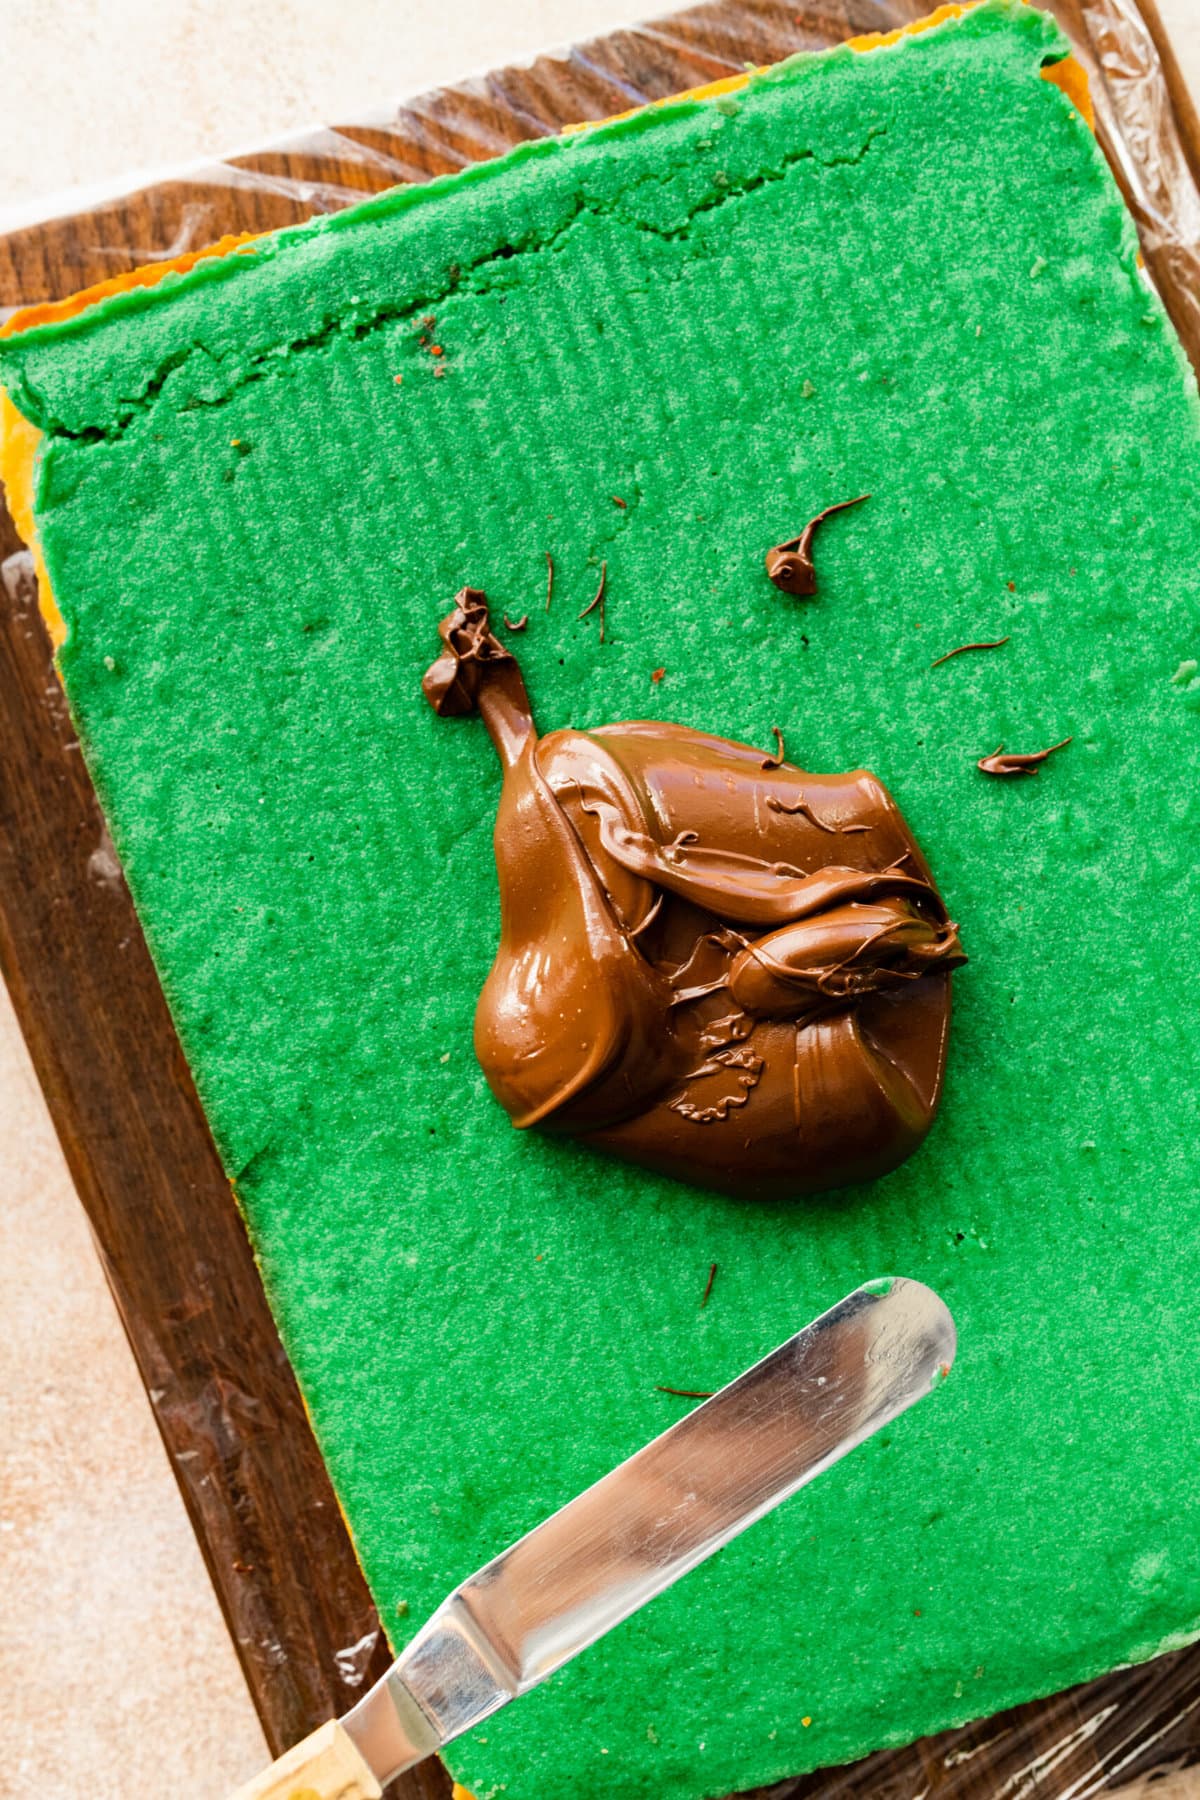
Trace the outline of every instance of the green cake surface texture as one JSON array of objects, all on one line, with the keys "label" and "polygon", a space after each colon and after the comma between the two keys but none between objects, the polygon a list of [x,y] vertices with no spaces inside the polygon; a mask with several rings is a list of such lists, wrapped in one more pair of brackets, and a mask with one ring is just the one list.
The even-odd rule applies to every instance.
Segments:
[{"label": "green cake surface texture", "polygon": [[[68,637],[60,663],[84,748],[375,1598],[398,1645],[456,1582],[673,1420],[686,1405],[655,1387],[716,1388],[865,1278],[899,1272],[935,1286],[959,1323],[959,1366],[937,1394],[548,1683],[452,1749],[449,1764],[481,1800],[603,1793],[699,1800],[899,1742],[1143,1657],[1200,1632],[1196,1006],[1200,411],[1180,346],[1137,270],[1134,231],[1085,123],[1041,71],[1066,45],[1037,10],[995,4],[890,49],[795,60],[722,101],[679,103],[366,206],[0,345],[0,379],[45,434],[37,517]],[[491,841],[499,772],[480,722],[437,720],[419,692],[450,597],[466,582],[530,625],[518,644],[541,730],[658,716],[769,747],[774,724],[802,766],[876,771],[908,816],[964,935],[945,1103],[928,1142],[905,1167],[872,1187],[790,1207],[734,1203],[509,1127],[472,1058],[472,1012],[499,933]],[[823,506],[867,491],[873,499],[821,528],[818,599],[798,604],[766,581],[762,555]],[[995,748],[1038,750],[1073,736],[1035,779],[989,780],[974,761]],[[606,560],[608,641],[582,619]],[[928,666],[956,644],[1009,634],[1005,649]]]}]

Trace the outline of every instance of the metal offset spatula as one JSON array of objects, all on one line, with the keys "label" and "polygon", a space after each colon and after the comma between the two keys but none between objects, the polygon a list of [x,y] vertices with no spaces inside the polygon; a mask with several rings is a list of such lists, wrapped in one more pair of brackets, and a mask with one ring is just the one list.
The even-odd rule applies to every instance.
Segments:
[{"label": "metal offset spatula", "polygon": [[886,1279],[860,1287],[489,1563],[448,1597],[389,1670],[345,1717],[322,1727],[234,1797],[239,1800],[378,1800],[382,1785],[532,1688],[932,1390],[948,1372],[957,1349],[954,1325],[946,1306],[930,1289],[910,1279]]}]

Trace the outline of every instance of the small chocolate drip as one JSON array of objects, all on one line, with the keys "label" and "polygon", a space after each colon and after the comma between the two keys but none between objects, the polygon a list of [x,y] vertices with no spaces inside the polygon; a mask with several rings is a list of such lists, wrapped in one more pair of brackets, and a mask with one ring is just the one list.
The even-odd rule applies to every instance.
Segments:
[{"label": "small chocolate drip", "polygon": [[487,597],[482,591],[464,587],[455,598],[454,609],[438,626],[444,649],[422,679],[422,692],[438,716],[464,716],[479,711],[505,768],[518,762],[533,731],[531,707],[518,664],[510,651],[491,633]]},{"label": "small chocolate drip", "polygon": [[817,591],[817,579],[812,554],[813,539],[817,528],[832,515],[860,504],[872,496],[864,494],[853,499],[830,506],[809,521],[798,536],[769,550],[765,560],[766,571],[773,584],[783,592],[799,597],[813,597]]},{"label": "small chocolate drip", "polygon": [[1068,737],[1040,752],[1019,754],[1005,753],[1002,745],[992,754],[978,760],[977,765],[980,771],[991,776],[1006,777],[1033,775],[1037,774],[1041,765],[1052,755],[1063,748],[1072,741],[1072,737]]},{"label": "small chocolate drip", "polygon": [[773,769],[782,766],[785,759],[785,749],[783,735],[779,727],[773,725],[770,730],[776,741],[776,749],[774,753],[764,756],[761,763],[763,770]]},{"label": "small chocolate drip", "polygon": [[[821,831],[830,834],[837,834],[838,827],[828,824],[817,816],[802,795],[794,802],[787,802],[776,796],[768,797],[767,806],[769,810],[785,815],[803,817]],[[870,825],[846,827],[849,831],[870,829]]]}]

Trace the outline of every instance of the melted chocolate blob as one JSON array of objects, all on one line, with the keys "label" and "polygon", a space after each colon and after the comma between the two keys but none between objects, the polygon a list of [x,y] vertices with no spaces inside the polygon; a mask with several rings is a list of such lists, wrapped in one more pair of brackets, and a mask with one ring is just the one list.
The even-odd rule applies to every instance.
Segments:
[{"label": "melted chocolate blob", "polygon": [[439,629],[444,650],[423,678],[425,696],[440,715],[480,713],[504,768],[494,842],[501,900],[501,944],[476,1008],[475,1049],[490,1087],[517,1127],[563,1133],[659,1172],[741,1197],[794,1197],[878,1177],[912,1153],[933,1121],[942,1085],[950,1007],[949,971],[966,960],[922,856],[891,797],[872,775],[817,776],[785,763],[765,767],[762,751],[681,726],[637,721],[538,737],[518,662],[490,631],[485,595],[465,588]]}]

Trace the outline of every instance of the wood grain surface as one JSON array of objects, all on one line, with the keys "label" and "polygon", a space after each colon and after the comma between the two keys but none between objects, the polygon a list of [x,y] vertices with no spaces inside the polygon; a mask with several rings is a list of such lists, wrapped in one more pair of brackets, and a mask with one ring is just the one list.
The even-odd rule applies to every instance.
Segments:
[{"label": "wood grain surface", "polygon": [[[388,1651],[315,1444],[79,752],[37,609],[32,563],[0,509],[0,962],[210,1573],[271,1746],[277,1752],[352,1703],[387,1664]],[[270,230],[396,184],[459,168],[577,120],[597,119],[742,68],[923,15],[930,0],[724,0],[422,97],[369,125],[343,126],[0,237],[0,309],[58,297],[133,266],[197,248],[226,232]],[[1126,1783],[1145,1770],[1200,1757],[1200,1647],[847,1769],[781,1783],[762,1800],[990,1800],[991,1796],[1083,1797]],[[1143,230],[1144,255],[1193,359],[1200,367],[1200,249],[1163,228],[1174,186],[1200,175],[1200,126],[1150,0],[1048,0],[1083,50],[1100,102],[1099,133]],[[446,1800],[450,1782],[437,1764],[393,1784],[392,1800]],[[1160,106],[1179,155],[1162,159],[1131,110],[1150,99]]]}]

